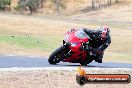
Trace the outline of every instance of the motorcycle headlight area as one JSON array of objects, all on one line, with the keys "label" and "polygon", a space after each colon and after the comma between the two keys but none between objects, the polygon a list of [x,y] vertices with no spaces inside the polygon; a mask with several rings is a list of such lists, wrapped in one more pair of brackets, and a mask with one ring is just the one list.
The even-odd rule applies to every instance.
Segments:
[{"label": "motorcycle headlight area", "polygon": [[71,43],[72,48],[73,47],[77,46],[77,43]]}]

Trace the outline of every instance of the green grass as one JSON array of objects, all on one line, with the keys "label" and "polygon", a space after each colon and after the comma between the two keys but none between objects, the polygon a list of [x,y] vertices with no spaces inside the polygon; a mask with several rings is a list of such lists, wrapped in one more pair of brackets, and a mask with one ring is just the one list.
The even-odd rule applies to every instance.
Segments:
[{"label": "green grass", "polygon": [[58,46],[59,46],[60,43],[63,38],[63,36],[50,36],[52,35],[48,36],[45,36],[41,37],[37,36],[33,36],[19,35],[13,35],[15,36],[9,35],[0,35],[0,42],[3,42],[7,44],[16,45],[22,48],[33,50],[34,50],[49,51],[47,52],[52,51],[54,50],[52,49],[54,49]]}]

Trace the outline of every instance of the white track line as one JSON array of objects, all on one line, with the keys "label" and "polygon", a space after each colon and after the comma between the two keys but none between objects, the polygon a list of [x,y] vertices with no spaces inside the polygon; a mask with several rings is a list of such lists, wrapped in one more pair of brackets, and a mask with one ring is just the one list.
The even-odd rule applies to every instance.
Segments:
[{"label": "white track line", "polygon": [[[24,68],[20,67],[22,68],[13,67],[11,68],[0,68],[0,72],[4,72],[5,70],[5,72],[10,71],[14,72],[19,71],[36,71],[49,70],[59,70],[72,71],[77,71],[77,68],[79,67],[34,67],[28,68]],[[132,72],[132,69],[126,68],[92,68],[82,67],[83,69],[88,70],[131,70]]]}]

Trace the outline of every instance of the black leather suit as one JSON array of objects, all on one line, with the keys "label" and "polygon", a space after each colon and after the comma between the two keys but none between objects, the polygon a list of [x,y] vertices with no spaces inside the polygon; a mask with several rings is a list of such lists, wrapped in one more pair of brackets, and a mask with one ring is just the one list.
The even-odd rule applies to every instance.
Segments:
[{"label": "black leather suit", "polygon": [[[83,27],[83,31],[88,35],[89,35],[89,36],[92,40],[89,42],[93,45],[91,45],[94,52],[95,50],[96,56],[94,58],[96,62],[102,63],[103,53],[104,55],[104,50],[110,45],[111,41],[111,37],[109,33],[106,34],[106,36],[105,40],[102,40],[101,35],[102,32],[99,30],[92,30],[84,28]],[[102,51],[102,53],[96,53],[96,51]]]}]

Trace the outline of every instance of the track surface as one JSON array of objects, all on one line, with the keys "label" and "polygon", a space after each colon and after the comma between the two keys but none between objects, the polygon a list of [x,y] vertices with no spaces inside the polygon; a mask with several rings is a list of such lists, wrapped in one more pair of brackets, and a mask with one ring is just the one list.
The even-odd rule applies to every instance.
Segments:
[{"label": "track surface", "polygon": [[[80,66],[80,64],[74,63],[68,63],[60,62],[59,64],[55,65],[50,65],[48,62],[47,58],[43,57],[32,57],[16,56],[0,56],[0,68],[5,68],[20,67],[24,68],[37,67],[75,67]],[[107,62],[100,63],[102,64],[95,62],[90,63],[87,67],[91,67],[106,68],[131,68],[132,70],[132,64],[124,63]]]}]

